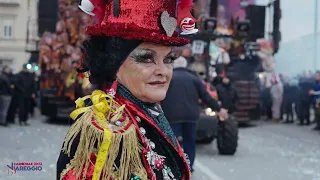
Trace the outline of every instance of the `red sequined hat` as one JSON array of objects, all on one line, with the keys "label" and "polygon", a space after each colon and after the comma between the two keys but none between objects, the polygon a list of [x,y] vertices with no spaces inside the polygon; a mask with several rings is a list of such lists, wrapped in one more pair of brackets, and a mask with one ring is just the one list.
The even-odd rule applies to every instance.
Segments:
[{"label": "red sequined hat", "polygon": [[88,14],[94,16],[98,23],[88,27],[86,31],[89,36],[92,35],[114,37],[119,37],[129,39],[141,40],[147,42],[151,42],[165,45],[180,46],[187,44],[189,40],[184,38],[178,37],[177,26],[178,24],[183,35],[195,33],[199,31],[195,28],[195,20],[190,13],[192,6],[192,0],[80,0],[79,8]]}]

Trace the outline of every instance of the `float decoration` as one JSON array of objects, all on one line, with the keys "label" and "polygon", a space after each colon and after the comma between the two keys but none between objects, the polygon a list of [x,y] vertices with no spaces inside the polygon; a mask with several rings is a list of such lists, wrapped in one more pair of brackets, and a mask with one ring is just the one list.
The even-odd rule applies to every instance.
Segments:
[{"label": "float decoration", "polygon": [[179,34],[184,35],[194,34],[198,32],[199,30],[195,28],[196,24],[196,19],[192,16],[191,12],[193,3],[192,0],[180,0],[179,2],[178,0],[177,11],[177,22],[180,26],[180,28],[182,32]]},{"label": "float decoration", "polygon": [[77,6],[79,1],[75,0],[59,0],[59,17],[56,26],[56,31],[52,33],[46,32],[43,35],[40,42],[40,48],[39,63],[41,70],[41,77],[40,85],[41,89],[53,89],[55,94],[55,95],[68,97],[72,100],[75,100],[75,83],[79,83],[80,88],[82,84],[82,91],[90,89],[87,82],[84,87],[83,82],[89,79],[78,74],[73,64],[74,61],[80,63],[82,53],[80,49],[81,44],[86,38],[85,31],[87,26],[93,23],[93,22],[87,14],[93,13],[97,18],[97,13],[99,9],[94,8],[95,1],[91,0],[82,0],[79,4],[79,8],[81,5],[81,9],[86,11],[86,14],[81,12]]},{"label": "float decoration", "polygon": [[81,10],[87,14],[92,15],[90,16],[94,16],[96,15],[92,12],[94,9],[95,8],[93,4],[90,0],[80,0],[79,2],[79,6],[78,6]]},{"label": "float decoration", "polygon": [[257,41],[255,41],[259,44],[260,48],[260,51],[257,53],[261,60],[262,67],[264,71],[269,72],[274,72],[275,70],[275,65],[274,61],[273,52],[274,52],[273,45],[272,41],[264,39],[257,39]]}]

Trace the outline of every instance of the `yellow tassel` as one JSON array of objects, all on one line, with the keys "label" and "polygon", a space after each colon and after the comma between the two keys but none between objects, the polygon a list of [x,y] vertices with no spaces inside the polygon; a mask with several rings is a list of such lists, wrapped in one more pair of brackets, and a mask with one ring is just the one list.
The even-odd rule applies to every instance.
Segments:
[{"label": "yellow tassel", "polygon": [[109,112],[111,110],[116,111],[111,108],[113,100],[111,96],[100,90],[94,90],[92,94],[76,100],[76,105],[77,109],[73,111],[70,115],[70,117],[74,120],[76,120],[79,115],[87,111],[89,107],[85,107],[85,100],[89,99],[90,98],[95,112],[98,116],[98,120],[103,121],[105,121],[105,113]]},{"label": "yellow tassel", "polygon": [[[73,169],[77,177],[85,180],[88,167],[92,163],[90,158],[93,152],[97,157],[95,165],[94,172],[92,179],[97,180],[102,176],[102,179],[109,179],[112,177],[117,180],[129,179],[132,174],[139,176],[143,180],[147,180],[147,174],[145,169],[141,160],[141,154],[142,148],[137,135],[135,126],[131,125],[124,133],[113,133],[109,126],[120,118],[121,118],[125,105],[120,107],[110,96],[101,91],[94,91],[91,95],[83,98],[79,98],[76,102],[78,109],[77,109],[71,113],[70,117],[74,119],[78,118],[76,122],[71,127],[66,136],[63,147],[63,151],[70,156],[71,146],[76,136],[79,135],[80,139],[75,156],[70,162],[68,166],[68,170]],[[93,105],[89,107],[84,107],[84,101],[89,98],[91,99]],[[101,130],[94,126],[91,121],[92,117],[95,119],[97,124],[105,130]],[[120,156],[120,166],[115,168],[115,161],[118,156]],[[128,115],[125,124],[126,124],[130,121]],[[115,127],[116,130],[120,130],[122,127]],[[83,169],[84,170],[82,178],[80,176]],[[111,114],[113,115],[111,119],[109,119]],[[62,175],[67,172],[65,170]],[[77,117],[81,114],[81,117]]]},{"label": "yellow tassel", "polygon": [[104,129],[104,134],[103,141],[100,147],[97,157],[95,165],[94,172],[92,180],[98,180],[100,179],[101,171],[102,171],[105,160],[108,154],[108,151],[111,143],[112,133],[109,129],[105,128]]}]

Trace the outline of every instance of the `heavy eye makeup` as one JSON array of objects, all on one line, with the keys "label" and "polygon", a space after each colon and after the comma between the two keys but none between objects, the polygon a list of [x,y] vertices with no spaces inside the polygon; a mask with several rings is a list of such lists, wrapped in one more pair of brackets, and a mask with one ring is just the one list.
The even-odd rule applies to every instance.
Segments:
[{"label": "heavy eye makeup", "polygon": [[166,64],[172,64],[181,54],[182,53],[178,53],[175,51],[171,51],[166,57],[165,55],[164,62]]},{"label": "heavy eye makeup", "polygon": [[140,63],[155,63],[156,52],[150,49],[137,49],[133,51],[130,55],[130,56],[135,62]]},{"label": "heavy eye makeup", "polygon": [[[156,60],[157,52],[153,50],[149,49],[135,49],[130,55],[130,56],[135,62],[140,63],[155,63],[156,65]],[[171,51],[164,57],[163,62],[166,64],[171,64],[181,55],[175,51]]]}]

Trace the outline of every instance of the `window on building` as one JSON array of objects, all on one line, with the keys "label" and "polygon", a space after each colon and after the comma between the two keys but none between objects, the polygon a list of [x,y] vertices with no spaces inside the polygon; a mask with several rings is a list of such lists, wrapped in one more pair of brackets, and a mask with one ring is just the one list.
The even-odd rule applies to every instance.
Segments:
[{"label": "window on building", "polygon": [[6,39],[11,39],[13,36],[13,20],[6,20],[4,19],[2,23],[2,30],[3,38]]},{"label": "window on building", "polygon": [[12,65],[13,61],[12,59],[2,58],[0,58],[0,70],[5,66],[9,66],[10,67]]}]

